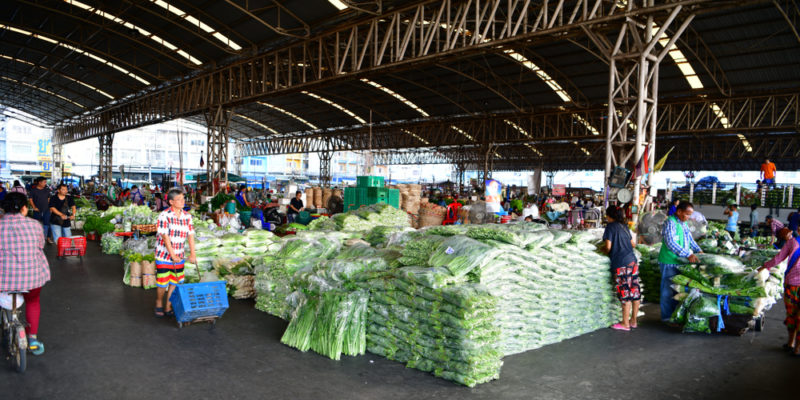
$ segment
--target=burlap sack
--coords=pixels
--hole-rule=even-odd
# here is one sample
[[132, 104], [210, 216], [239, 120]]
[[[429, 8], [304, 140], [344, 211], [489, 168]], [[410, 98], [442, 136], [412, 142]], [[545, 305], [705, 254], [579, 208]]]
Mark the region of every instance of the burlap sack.
[[322, 192], [322, 207], [327, 207], [327, 205], [329, 201], [333, 194], [333, 193], [332, 189], [328, 188], [324, 188]]
[[420, 228], [428, 226], [434, 226], [441, 225], [444, 219], [444, 215], [421, 214], [419, 218], [419, 226]]
[[314, 191], [314, 201], [313, 203], [315, 208], [322, 208], [323, 206], [323, 201], [322, 203], [323, 197], [322, 192], [322, 188], [318, 187], [315, 187], [313, 191]]
[[310, 208], [313, 204], [314, 198], [314, 192], [313, 188], [306, 188], [304, 192], [305, 194], [305, 200], [306, 198], [304, 205]]
[[132, 278], [136, 277], [137, 278], [141, 278], [143, 269], [141, 263], [139, 262], [131, 262], [130, 265], [130, 277]]

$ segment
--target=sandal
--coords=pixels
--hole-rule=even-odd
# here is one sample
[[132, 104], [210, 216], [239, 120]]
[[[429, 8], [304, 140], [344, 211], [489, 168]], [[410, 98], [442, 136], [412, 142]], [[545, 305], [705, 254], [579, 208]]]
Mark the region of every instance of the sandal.
[[174, 311], [175, 310], [168, 310], [170, 311], [165, 311], [164, 315], [168, 317], [173, 317], [175, 316]]
[[630, 328], [633, 329], [634, 329], [638, 328], [638, 324], [630, 324]]
[[162, 318], [166, 315], [165, 314], [163, 307], [155, 307], [154, 314], [155, 317], [158, 318]]
[[37, 339], [29, 338], [28, 341], [28, 351], [29, 351], [34, 355], [38, 356], [43, 354], [45, 350], [45, 348], [42, 342], [38, 341]]
[[611, 329], [623, 331], [630, 331], [630, 327], [626, 327], [620, 323], [617, 323], [613, 325], [612, 324]]

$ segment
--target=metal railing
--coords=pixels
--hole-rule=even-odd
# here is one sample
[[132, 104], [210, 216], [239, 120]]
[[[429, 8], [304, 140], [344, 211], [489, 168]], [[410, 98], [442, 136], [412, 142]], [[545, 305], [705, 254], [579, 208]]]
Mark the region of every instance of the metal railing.
[[737, 204], [741, 207], [756, 205], [762, 207], [793, 208], [800, 208], [800, 185], [786, 184], [771, 186], [759, 186], [753, 183], [716, 182], [709, 185], [692, 182], [669, 182], [667, 190], [667, 198], [686, 200], [696, 204], [705, 205], [718, 205]]

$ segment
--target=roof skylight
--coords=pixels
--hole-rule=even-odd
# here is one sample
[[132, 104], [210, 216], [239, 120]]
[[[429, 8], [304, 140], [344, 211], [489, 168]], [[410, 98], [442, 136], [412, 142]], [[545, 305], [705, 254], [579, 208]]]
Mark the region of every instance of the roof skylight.
[[184, 50], [180, 49], [175, 45], [143, 28], [133, 24], [116, 16], [75, 0], [63, 0], [67, 3], [119, 24], [129, 29], [137, 31], [140, 34], [173, 51], [190, 62], [196, 65], [202, 65], [202, 62]]
[[229, 38], [208, 25], [204, 23], [195, 17], [172, 5], [163, 0], [149, 0], [154, 4], [178, 16], [190, 24], [199, 28], [205, 32], [211, 35], [216, 39], [234, 50], [241, 50], [242, 47]]
[[248, 121], [256, 125], [261, 127], [266, 130], [274, 134], [278, 134], [278, 132], [277, 131], [262, 123], [254, 119], [241, 114], [233, 114], [234, 117], [238, 117]]
[[[109, 98], [110, 99], [114, 99], [114, 97], [104, 91], [89, 84], [76, 79], [66, 75], [60, 74], [58, 75], [62, 77], [84, 86], [99, 93], [100, 94]], [[36, 67], [45, 68], [36, 64], [25, 60], [19, 59], [12, 57], [6, 55], [0, 54], [0, 58], [6, 59], [17, 62]]]
[[378, 83], [362, 77], [361, 81], [381, 90], [402, 102], [409, 107], [416, 111], [421, 115], [429, 118], [430, 114], [423, 110], [421, 108], [398, 93]]
[[300, 117], [295, 114], [284, 109], [270, 104], [265, 102], [259, 102], [257, 103], [268, 107], [285, 114], [301, 122], [309, 127], [315, 130], [319, 128], [306, 120]]
[[302, 93], [332, 106], [338, 109], [353, 118], [357, 121], [362, 124], [366, 124], [368, 122], [343, 106], [333, 101], [313, 93], [306, 91], [302, 91]]
[[50, 95], [56, 97], [73, 104], [81, 108], [86, 109], [87, 107], [68, 98], [46, 89], [24, 82], [8, 77], [4, 76], [0, 76], [0, 80], [1, 79], [32, 88], [41, 91]]

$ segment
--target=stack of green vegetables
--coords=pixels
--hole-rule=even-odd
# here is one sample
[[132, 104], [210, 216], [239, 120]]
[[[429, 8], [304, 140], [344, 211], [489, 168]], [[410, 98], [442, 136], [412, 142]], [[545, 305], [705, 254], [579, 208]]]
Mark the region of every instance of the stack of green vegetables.
[[683, 325], [683, 332], [696, 332], [711, 333], [710, 319], [719, 318], [724, 314], [732, 314], [757, 315], [772, 306], [780, 296], [783, 272], [786, 267], [785, 262], [771, 272], [764, 271], [760, 273], [744, 265], [739, 258], [715, 254], [697, 254], [699, 261], [698, 265], [688, 264], [688, 260], [682, 259], [686, 264], [679, 266], [679, 274], [672, 278], [673, 288], [678, 294], [674, 297], [680, 302], [672, 316], [672, 322]]
[[124, 238], [122, 237], [115, 236], [114, 233], [109, 232], [102, 235], [101, 240], [101, 248], [104, 254], [120, 254], [123, 244]]
[[652, 246], [642, 244], [636, 245], [636, 249], [641, 255], [639, 266], [639, 273], [640, 281], [643, 291], [643, 299], [648, 302], [653, 303], [660, 303], [660, 297], [661, 274], [658, 262], [658, 257], [662, 243], [657, 243]]
[[408, 215], [406, 212], [386, 204], [374, 204], [344, 213], [334, 215], [330, 218], [321, 217], [311, 222], [308, 226], [310, 230], [329, 230], [355, 232], [363, 232], [368, 231], [377, 226], [398, 227], [407, 227], [410, 225]]

